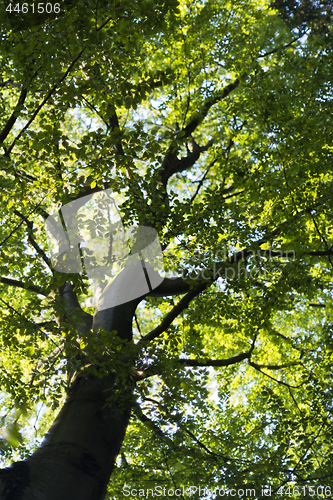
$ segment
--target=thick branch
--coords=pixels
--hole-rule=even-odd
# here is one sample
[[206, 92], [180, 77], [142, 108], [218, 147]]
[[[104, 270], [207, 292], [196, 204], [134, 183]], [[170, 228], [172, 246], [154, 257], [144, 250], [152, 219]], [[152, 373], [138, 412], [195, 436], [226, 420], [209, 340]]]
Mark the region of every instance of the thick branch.
[[314, 256], [320, 256], [318, 257], [325, 256], [333, 256], [333, 250], [331, 247], [330, 249], [322, 251], [316, 251], [306, 252], [307, 255]]
[[[120, 130], [118, 116], [116, 110], [114, 106], [112, 106], [111, 112], [109, 117], [107, 127], [113, 131], [116, 129]], [[117, 153], [122, 156], [124, 156], [124, 150], [121, 141], [119, 140], [116, 144]]]
[[50, 321], [45, 321], [40, 323], [36, 323], [35, 326], [39, 328], [42, 327], [54, 327], [58, 328], [57, 322], [54, 320], [48, 320]]
[[188, 307], [189, 303], [203, 291], [212, 283], [206, 281], [188, 292], [178, 303], [165, 317], [162, 321], [159, 326], [158, 326], [142, 338], [137, 344], [138, 345], [144, 342], [153, 340], [166, 330], [172, 323], [177, 316]]
[[[175, 318], [188, 307], [189, 303], [202, 292], [217, 279], [217, 277], [208, 281], [207, 280], [189, 291], [178, 303], [165, 317], [159, 325], [136, 343], [139, 345], [143, 342], [153, 340], [166, 330], [172, 323]], [[256, 339], [256, 335], [248, 354], [250, 356], [254, 348], [254, 344]], [[178, 286], [180, 287], [180, 283]]]
[[[0, 135], [0, 144], [4, 142], [6, 138], [12, 129], [18, 117], [18, 112], [14, 110], [12, 114], [8, 120], [5, 126]], [[27, 94], [27, 90], [26, 88], [22, 88], [18, 101], [16, 106], [20, 106], [24, 104]]]
[[224, 359], [218, 359], [216, 360], [212, 359], [202, 360], [186, 359], [182, 359], [176, 360], [180, 363], [187, 366], [196, 367], [218, 367], [229, 366], [240, 362], [246, 359], [250, 359], [251, 355], [251, 351], [239, 354], [230, 358]]
[[229, 366], [237, 363], [247, 359], [250, 361], [253, 351], [255, 347], [255, 343], [257, 338], [257, 334], [256, 333], [252, 341], [250, 349], [246, 353], [242, 353], [233, 357], [225, 359], [214, 360], [212, 359], [204, 360], [182, 359], [183, 358], [176, 360], [180, 363], [187, 366], [200, 367], [216, 367]]
[[[185, 132], [185, 137], [189, 137], [196, 129], [200, 123], [204, 120], [212, 106], [224, 99], [234, 90], [238, 87], [240, 82], [238, 78], [235, 81], [223, 88], [221, 92], [211, 99], [207, 99], [200, 110], [192, 116], [184, 130]], [[243, 75], [243, 78], [247, 76]]]
[[34, 285], [26, 285], [28, 284], [18, 280], [2, 277], [0, 279], [0, 283], [2, 283], [10, 286], [22, 288], [22, 289], [46, 296], [47, 296], [47, 294], [43, 289], [38, 286]]
[[170, 177], [176, 173], [182, 172], [192, 167], [199, 158], [201, 153], [207, 151], [213, 144], [213, 140], [210, 140], [206, 145], [201, 147], [194, 142], [196, 141], [192, 140], [194, 146], [187, 156], [180, 159], [178, 159], [176, 155], [172, 154], [166, 156], [166, 161], [163, 162], [162, 167], [162, 183], [165, 188]]
[[174, 296], [184, 294], [190, 291], [190, 285], [182, 278], [165, 278], [162, 283], [146, 296], [149, 297], [155, 297]]
[[[191, 149], [186, 157], [178, 159], [177, 154], [177, 147], [175, 148], [174, 144], [171, 144], [164, 158], [160, 171], [163, 186], [165, 188], [169, 179], [174, 173], [181, 172], [193, 166], [198, 159], [201, 153], [208, 150], [212, 146], [213, 142], [211, 139], [205, 146], [201, 147], [191, 137]], [[238, 87], [240, 82], [237, 78], [235, 81], [225, 87], [214, 97], [206, 100], [200, 110], [191, 117], [186, 127], [179, 131], [176, 138], [180, 137], [185, 139], [189, 138], [199, 125], [204, 120], [212, 106], [225, 98], [234, 90]]]
[[257, 368], [262, 369], [275, 370], [279, 370], [287, 368], [301, 364], [302, 363], [295, 361], [297, 362], [284, 363], [286, 364], [278, 365], [260, 365], [253, 362], [252, 361], [252, 366], [254, 366]]
[[63, 318], [60, 318], [61, 321], [68, 319], [74, 321], [77, 331], [81, 334], [85, 333], [91, 329], [93, 322], [93, 317], [82, 309], [78, 301], [77, 296], [72, 285], [66, 282], [59, 290], [61, 299], [63, 303], [64, 309], [64, 313]]

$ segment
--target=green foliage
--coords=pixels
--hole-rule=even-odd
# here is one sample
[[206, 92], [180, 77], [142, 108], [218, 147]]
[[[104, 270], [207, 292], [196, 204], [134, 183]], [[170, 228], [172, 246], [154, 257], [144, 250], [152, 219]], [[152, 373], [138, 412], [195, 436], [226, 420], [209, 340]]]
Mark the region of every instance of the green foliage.
[[[327, 5], [307, 2], [269, 2], [258, 0], [219, 1], [118, 1], [77, 0], [63, 4], [61, 14], [36, 18], [0, 13], [0, 147], [0, 251], [0, 310], [1, 448], [3, 464], [28, 455], [35, 449], [63, 402], [73, 371], [102, 376], [114, 373], [117, 398], [127, 386], [135, 383], [132, 418], [109, 488], [108, 499], [123, 498], [123, 485], [139, 488], [204, 486], [208, 488], [257, 488], [269, 486], [275, 491], [282, 485], [332, 485], [332, 287], [333, 246], [332, 161], [332, 88], [333, 66], [332, 27], [327, 21]], [[63, 275], [52, 270], [43, 219], [76, 197], [109, 187], [121, 198], [120, 210], [125, 226], [142, 223], [157, 228], [163, 248], [167, 276], [181, 276], [192, 289], [202, 282], [210, 283], [175, 318], [171, 325], [152, 341], [134, 345], [157, 326], [173, 307], [181, 304], [179, 297], [145, 298], [137, 308], [133, 342], [123, 341], [119, 332], [79, 330], [80, 311], [67, 313], [59, 292], [66, 281], [71, 284], [85, 313], [93, 313], [91, 284], [85, 276]], [[224, 366], [211, 368], [210, 360], [226, 360], [245, 353], [249, 356]], [[185, 366], [178, 359], [199, 360], [204, 366]], [[234, 89], [224, 96], [225, 88], [234, 84]]]

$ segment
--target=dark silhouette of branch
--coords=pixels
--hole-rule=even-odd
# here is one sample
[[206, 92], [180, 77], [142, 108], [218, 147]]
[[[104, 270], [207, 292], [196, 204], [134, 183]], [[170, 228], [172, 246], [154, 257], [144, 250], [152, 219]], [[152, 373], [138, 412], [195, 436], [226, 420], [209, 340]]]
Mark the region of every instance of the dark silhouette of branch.
[[[108, 119], [108, 123], [107, 125], [109, 130], [113, 131], [116, 129], [120, 130], [118, 116], [116, 110], [116, 109], [113, 105], [110, 110], [111, 110], [110, 115]], [[122, 156], [124, 156], [124, 150], [121, 141], [119, 140], [116, 144], [117, 153]]]
[[37, 243], [34, 239], [32, 235], [33, 231], [33, 223], [26, 218], [22, 213], [17, 210], [14, 210], [14, 214], [21, 218], [24, 221], [28, 228], [28, 240], [33, 247], [50, 269], [52, 269], [51, 261], [50, 260], [47, 256], [44, 251]]
[[222, 457], [225, 461], [225, 457], [223, 455], [217, 454], [213, 452], [208, 448], [190, 431], [185, 427], [183, 425], [182, 427], [187, 434], [197, 443], [199, 447], [203, 449], [206, 453], [212, 456], [215, 461], [219, 461], [217, 457]]
[[171, 144], [162, 163], [161, 169], [159, 171], [164, 189], [166, 186], [169, 179], [173, 174], [181, 172], [192, 167], [198, 159], [201, 153], [208, 150], [213, 144], [213, 140], [211, 140], [204, 146], [200, 147], [195, 141], [192, 136], [193, 133], [199, 125], [204, 120], [212, 106], [225, 98], [234, 90], [238, 87], [240, 82], [237, 78], [235, 81], [223, 88], [221, 92], [211, 98], [206, 100], [200, 110], [195, 113], [189, 120], [188, 124], [181, 130], [177, 131], [175, 139], [187, 139], [191, 137], [190, 144], [193, 150], [189, 150], [188, 155], [180, 159], [177, 156], [177, 146]]
[[259, 60], [261, 58], [267, 57], [267, 56], [277, 52], [280, 51], [281, 51], [289, 47], [303, 36], [304, 36], [304, 32], [301, 33], [301, 34], [293, 39], [288, 43], [285, 45], [281, 47], [277, 47], [263, 54], [258, 56]]
[[96, 113], [96, 114], [104, 123], [108, 128], [108, 124], [104, 119], [99, 113], [95, 106], [89, 102], [90, 101], [83, 96], [85, 95], [83, 95], [81, 96], [84, 102], [86, 103], [90, 110], [91, 110]]
[[183, 365], [194, 367], [218, 367], [229, 366], [240, 362], [251, 357], [251, 352], [247, 352], [225, 359], [209, 359], [205, 360], [185, 359], [182, 358], [177, 361]]
[[162, 321], [159, 326], [158, 326], [150, 332], [137, 342], [137, 345], [150, 341], [156, 338], [168, 328], [181, 312], [185, 310], [188, 306], [190, 302], [207, 288], [212, 282], [207, 281], [203, 283], [189, 291], [178, 303], [165, 317]]
[[137, 417], [143, 424], [147, 424], [148, 423], [152, 430], [159, 436], [164, 440], [168, 441], [173, 446], [171, 447], [175, 447], [171, 439], [166, 435], [164, 433], [158, 426], [155, 422], [154, 422], [146, 415], [145, 415], [140, 406], [137, 403], [133, 405], [133, 411], [134, 413]]
[[111, 19], [112, 21], [113, 17], [114, 16], [112, 16], [108, 18], [102, 25], [97, 28], [96, 27], [96, 31], [99, 31], [109, 23]]
[[54, 320], [48, 320], [50, 321], [39, 322], [41, 323], [36, 323], [35, 326], [39, 328], [42, 327], [47, 327], [45, 326], [51, 327], [55, 326], [54, 327], [58, 328], [58, 325], [56, 321]]
[[161, 297], [168, 296], [181, 295], [186, 293], [190, 291], [190, 285], [182, 278], [165, 278], [162, 283], [146, 296], [149, 297]]
[[314, 224], [316, 231], [318, 234], [320, 238], [324, 243], [326, 247], [328, 254], [327, 254], [329, 262], [333, 268], [333, 263], [331, 259], [332, 246], [329, 246], [324, 234], [322, 234], [319, 228], [314, 216], [311, 215], [312, 220]]
[[[4, 142], [6, 138], [12, 129], [18, 117], [18, 112], [14, 110], [7, 122], [5, 126], [0, 135], [0, 144]], [[24, 104], [27, 94], [27, 90], [26, 88], [22, 88], [16, 107], [18, 106], [22, 106]], [[8, 151], [5, 153], [8, 154]]]
[[279, 370], [302, 364], [298, 361], [295, 362], [285, 363], [286, 364], [278, 365], [267, 365], [255, 364], [257, 368], [264, 369], [275, 370]]
[[253, 362], [249, 359], [249, 362], [248, 360], [249, 365], [262, 374], [267, 377], [279, 384], [282, 385], [283, 385], [288, 388], [297, 389], [301, 387], [305, 382], [305, 381], [296, 386], [294, 386], [292, 385], [277, 379], [266, 373], [261, 369], [260, 365], [257, 364]]
[[84, 52], [85, 48], [79, 52], [79, 53], [73, 60], [70, 64], [66, 71], [56, 84], [52, 87], [35, 111], [32, 116], [18, 134], [13, 141], [6, 152], [7, 157], [14, 147], [16, 143], [24, 133], [27, 130], [38, 114], [39, 112], [44, 106], [60, 85], [66, 78], [72, 69], [75, 64]]
[[208, 166], [203, 176], [200, 180], [197, 187], [196, 191], [193, 195], [190, 200], [190, 204], [194, 201], [198, 194], [203, 184], [206, 179], [209, 172], [212, 166], [216, 163], [217, 159], [216, 157]]
[[[192, 116], [184, 130], [185, 134], [185, 137], [189, 137], [196, 129], [200, 123], [204, 120], [212, 106], [224, 99], [233, 91], [238, 87], [240, 83], [239, 79], [237, 79], [225, 87], [216, 96], [206, 100], [201, 109], [196, 113]], [[242, 78], [246, 77], [245, 73]]]
[[258, 335], [256, 333], [252, 341], [250, 349], [246, 353], [242, 353], [232, 357], [226, 359], [222, 359], [214, 360], [215, 359], [202, 360], [184, 359], [182, 358], [177, 360], [177, 362], [187, 366], [198, 367], [216, 367], [229, 366], [240, 362], [246, 359], [250, 360], [254, 349], [256, 340]]
[[43, 296], [47, 296], [47, 293], [40, 287], [35, 285], [31, 285], [15, 279], [0, 277], [0, 283], [11, 286], [16, 287], [18, 287], [28, 291], [43, 295]]
[[201, 147], [194, 142], [194, 139], [193, 142], [195, 145], [191, 151], [189, 151], [188, 155], [180, 159], [177, 158], [177, 155], [171, 155], [168, 159], [166, 164], [162, 165], [163, 172], [162, 175], [162, 183], [165, 188], [170, 177], [176, 173], [180, 173], [192, 167], [199, 158], [202, 152], [207, 151], [213, 144], [213, 140], [210, 140], [206, 145]]
[[[49, 193], [48, 191], [44, 196], [33, 208], [29, 213], [28, 216], [29, 216], [35, 212], [39, 213], [45, 220], [49, 215], [41, 206], [42, 203]], [[26, 221], [22, 220], [21, 221], [9, 234], [1, 243], [0, 241], [0, 247], [4, 245], [19, 228]]]
[[48, 334], [41, 329], [43, 328], [39, 326], [33, 322], [29, 320], [18, 311], [6, 301], [0, 297], [0, 301], [10, 310], [12, 311], [21, 318], [25, 323], [33, 328], [38, 330], [44, 334], [48, 339], [50, 341], [57, 347], [57, 345], [52, 338], [50, 338]]
[[36, 374], [41, 372], [39, 370], [41, 366], [48, 363], [51, 359], [53, 359], [61, 353], [65, 348], [65, 342], [64, 342], [59, 346], [58, 346], [47, 356], [37, 362], [32, 372], [29, 384], [30, 386], [33, 384]]
[[17, 83], [16, 83], [11, 79], [9, 79], [5, 81], [0, 83], [0, 87], [6, 87], [4, 86], [10, 85], [14, 87], [21, 87], [21, 84]]

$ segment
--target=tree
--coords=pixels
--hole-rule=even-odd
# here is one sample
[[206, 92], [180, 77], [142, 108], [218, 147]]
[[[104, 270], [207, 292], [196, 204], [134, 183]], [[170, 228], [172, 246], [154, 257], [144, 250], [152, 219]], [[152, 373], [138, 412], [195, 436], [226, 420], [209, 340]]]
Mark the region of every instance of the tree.
[[[290, 498], [329, 495], [332, 484], [332, 383], [330, 379], [332, 352], [332, 133], [332, 34], [330, 5], [288, 9], [262, 1], [163, 1], [115, 2], [88, 0], [63, 4], [39, 3], [2, 5], [1, 34], [1, 313], [2, 447], [4, 468], [0, 473], [0, 499], [95, 499], [162, 495], [199, 498], [209, 495], [198, 488], [218, 488], [215, 498], [234, 488], [244, 498], [265, 498], [262, 487], [280, 495], [283, 487]], [[129, 301], [105, 308], [100, 305], [118, 287], [129, 294], [135, 285], [125, 267], [113, 281], [98, 280], [103, 290], [99, 303], [94, 303], [92, 281], [84, 270], [85, 248], [68, 246], [60, 270], [49, 247], [45, 221], [71, 203], [108, 190], [117, 198], [123, 226], [155, 230], [163, 250], [166, 278], [153, 269], [161, 283]], [[72, 251], [83, 258], [81, 275], [68, 265]], [[131, 243], [137, 249], [139, 235], [135, 231]], [[99, 237], [111, 241], [110, 231]]]

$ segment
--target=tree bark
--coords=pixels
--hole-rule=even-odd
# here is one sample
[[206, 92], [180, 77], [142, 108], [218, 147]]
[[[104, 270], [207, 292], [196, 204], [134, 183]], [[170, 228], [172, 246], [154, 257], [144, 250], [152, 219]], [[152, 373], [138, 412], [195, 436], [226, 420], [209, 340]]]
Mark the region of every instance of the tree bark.
[[[131, 390], [128, 395], [128, 404], [124, 407], [124, 394], [121, 395], [121, 405], [116, 401], [110, 403], [110, 396], [115, 395], [114, 382], [115, 374], [101, 379], [95, 376], [80, 376], [74, 382], [67, 400], [40, 447], [27, 461], [26, 482], [21, 496], [16, 496], [15, 500], [96, 500], [101, 500], [105, 497], [107, 485], [123, 440], [129, 420], [131, 401]], [[10, 500], [12, 496], [2, 495], [0, 499]]]
[[[130, 415], [135, 381], [130, 375], [130, 368], [125, 387], [118, 388], [115, 382], [116, 372], [111, 373], [101, 378], [83, 370], [81, 374], [76, 374], [70, 388], [68, 397], [56, 419], [46, 435], [40, 447], [26, 461], [14, 463], [11, 467], [0, 471], [0, 500], [101, 500], [105, 498], [108, 482], [124, 438]], [[96, 312], [93, 322], [93, 330], [97, 336], [99, 328], [112, 332], [116, 329], [119, 337], [130, 341], [132, 337], [132, 320], [137, 306], [142, 298], [115, 307]], [[106, 286], [105, 294], [111, 292]]]

